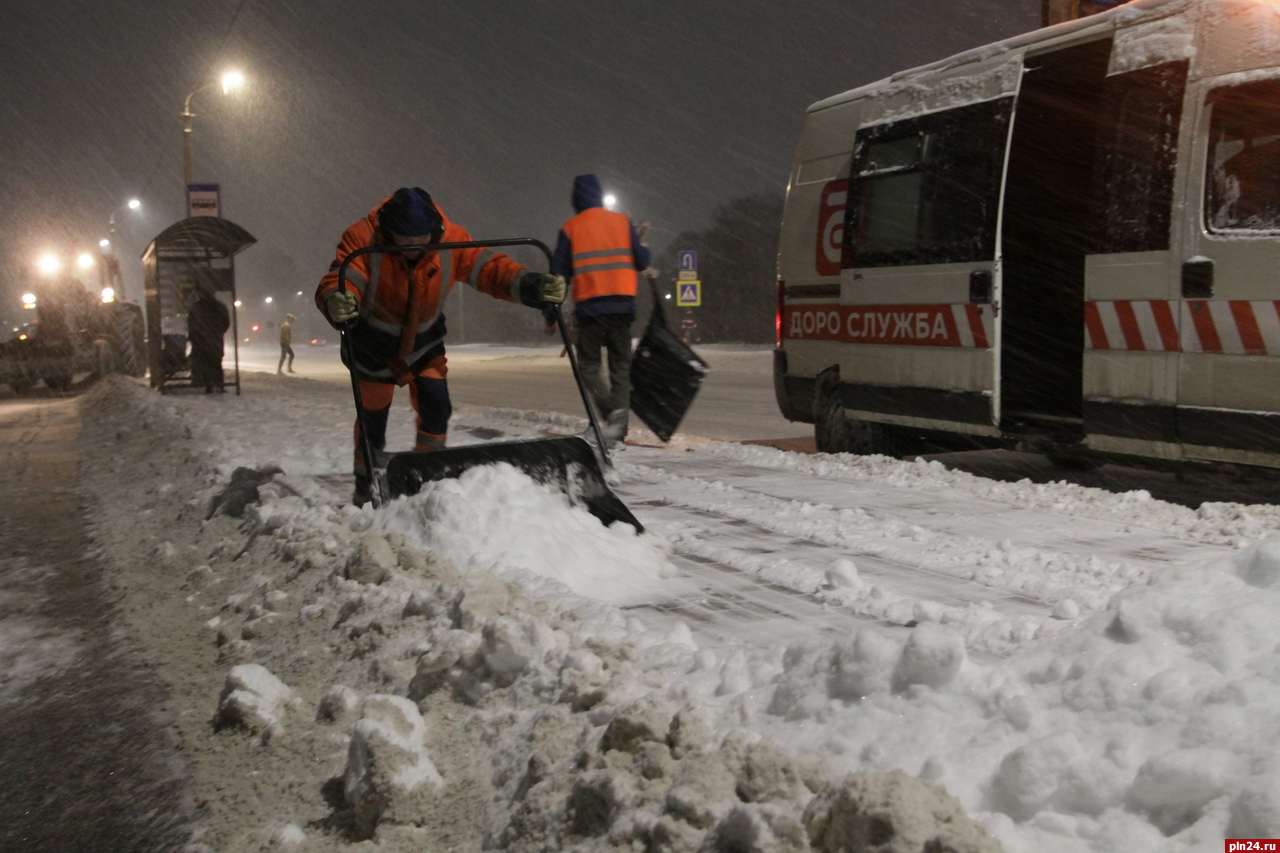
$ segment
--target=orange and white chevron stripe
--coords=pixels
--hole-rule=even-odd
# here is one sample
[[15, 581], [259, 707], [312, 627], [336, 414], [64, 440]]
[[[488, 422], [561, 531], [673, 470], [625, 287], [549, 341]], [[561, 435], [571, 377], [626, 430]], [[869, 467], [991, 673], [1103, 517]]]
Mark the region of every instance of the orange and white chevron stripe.
[[1156, 351], [1245, 355], [1280, 355], [1280, 301], [1216, 300], [1190, 300], [1179, 303], [1163, 300], [1086, 301], [1085, 307], [1086, 347], [1095, 350]]

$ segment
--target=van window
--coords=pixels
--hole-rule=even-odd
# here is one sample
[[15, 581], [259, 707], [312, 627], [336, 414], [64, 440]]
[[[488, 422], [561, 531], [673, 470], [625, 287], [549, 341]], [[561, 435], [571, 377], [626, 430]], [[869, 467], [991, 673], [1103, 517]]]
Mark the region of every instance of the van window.
[[1208, 230], [1214, 232], [1280, 232], [1280, 80], [1265, 80], [1212, 90], [1208, 99], [1212, 109], [1206, 182], [1205, 217]]
[[1011, 99], [1003, 99], [868, 128], [858, 133], [854, 149], [851, 197], [846, 212], [844, 258], [845, 268], [977, 261], [993, 259], [1001, 173], [1006, 148]]
[[1178, 134], [1189, 63], [1183, 60], [1107, 77], [1097, 150], [1101, 163], [1096, 175], [1097, 197], [1103, 206], [1097, 253], [1137, 252], [1167, 250], [1170, 243], [1170, 229]]

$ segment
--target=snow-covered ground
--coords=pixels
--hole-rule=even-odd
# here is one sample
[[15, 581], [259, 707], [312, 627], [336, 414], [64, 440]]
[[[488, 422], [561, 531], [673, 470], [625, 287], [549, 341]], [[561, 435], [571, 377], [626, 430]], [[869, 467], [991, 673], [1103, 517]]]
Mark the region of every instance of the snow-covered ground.
[[[349, 508], [350, 396], [313, 379], [246, 373], [243, 395], [160, 395], [113, 377], [85, 400], [87, 483], [100, 502], [94, 525], [123, 593], [123, 616], [172, 684], [201, 817], [201, 842], [213, 849], [639, 849], [668, 850], [919, 849], [936, 837], [961, 850], [1053, 851], [1216, 850], [1224, 837], [1280, 837], [1280, 767], [1273, 742], [1280, 720], [1280, 544], [1278, 508], [1214, 503], [1192, 510], [1135, 493], [1113, 494], [1064, 484], [996, 483], [925, 462], [799, 454], [678, 435], [669, 447], [631, 446], [616, 455], [617, 491], [648, 529], [604, 528], [583, 510], [510, 469], [480, 469], [379, 510]], [[582, 418], [458, 406], [451, 443], [581, 430]], [[239, 467], [261, 470], [278, 465], [240, 518], [204, 515]], [[406, 399], [392, 420], [392, 450], [412, 440]], [[889, 830], [897, 847], [856, 846]]]

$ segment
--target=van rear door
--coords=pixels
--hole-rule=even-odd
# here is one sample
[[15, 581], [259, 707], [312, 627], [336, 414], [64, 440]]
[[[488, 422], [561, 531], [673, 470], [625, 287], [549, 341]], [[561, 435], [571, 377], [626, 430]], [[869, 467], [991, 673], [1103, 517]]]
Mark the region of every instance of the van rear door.
[[[996, 331], [994, 306], [998, 285], [996, 257], [1001, 182], [1018, 68], [1006, 60], [1004, 65], [969, 73], [970, 77], [886, 93], [876, 105], [883, 116], [863, 124], [855, 138], [844, 233], [840, 339], [848, 344], [840, 363], [840, 397], [851, 418], [923, 431], [994, 435], [994, 368], [992, 353]], [[928, 102], [952, 98], [956, 106]]]
[[1185, 456], [1257, 464], [1274, 464], [1280, 451], [1280, 77], [1237, 73], [1202, 82], [1196, 88], [1198, 113], [1188, 195], [1193, 210], [1198, 203], [1201, 215], [1189, 217], [1182, 235], [1181, 297], [1182, 327], [1178, 395], [1177, 428]]

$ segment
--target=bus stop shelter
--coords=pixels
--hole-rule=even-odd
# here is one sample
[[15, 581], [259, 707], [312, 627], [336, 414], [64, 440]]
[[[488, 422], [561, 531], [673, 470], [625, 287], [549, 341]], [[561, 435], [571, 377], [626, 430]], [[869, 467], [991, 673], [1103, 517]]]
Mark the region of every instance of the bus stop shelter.
[[234, 384], [238, 396], [240, 392], [238, 349], [239, 338], [234, 269], [234, 257], [257, 240], [236, 223], [218, 217], [200, 216], [178, 221], [154, 238], [143, 254], [149, 365], [152, 387], [164, 393], [167, 387], [189, 387], [191, 383], [189, 358], [187, 354], [187, 315], [199, 287], [209, 287], [229, 309], [233, 347]]

